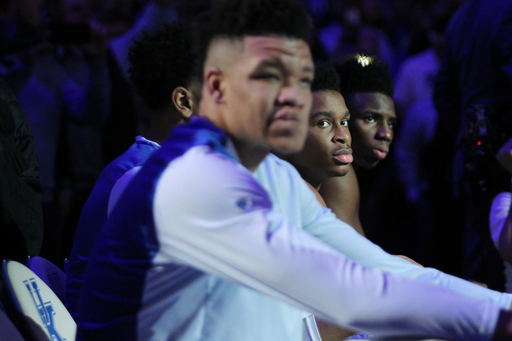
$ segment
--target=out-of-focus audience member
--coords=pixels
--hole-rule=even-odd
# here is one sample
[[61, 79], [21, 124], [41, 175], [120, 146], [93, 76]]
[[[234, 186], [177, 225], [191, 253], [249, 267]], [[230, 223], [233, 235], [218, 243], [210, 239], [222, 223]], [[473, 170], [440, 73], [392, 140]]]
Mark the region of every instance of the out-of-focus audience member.
[[404, 189], [407, 200], [404, 204], [411, 210], [412, 240], [414, 253], [413, 257], [421, 263], [430, 264], [434, 261], [436, 248], [434, 243], [436, 231], [433, 202], [431, 190], [431, 178], [428, 173], [435, 170], [435, 166], [426, 161], [425, 154], [429, 151], [435, 135], [438, 118], [438, 114], [434, 106], [432, 95], [435, 77], [438, 71], [444, 43], [444, 32], [449, 16], [445, 15], [436, 19], [428, 33], [428, 37], [430, 44], [429, 48], [404, 60], [398, 72], [395, 84], [395, 94], [394, 98], [397, 114], [400, 119], [400, 129], [397, 135], [393, 157], [398, 175], [397, 179]]
[[[64, 92], [70, 92], [65, 96], [66, 106], [63, 117], [63, 137], [66, 144], [67, 158], [69, 165], [72, 195], [66, 219], [63, 221], [64, 227], [60, 250], [60, 254], [54, 256], [55, 263], [61, 265], [63, 259], [69, 255], [79, 213], [83, 205], [105, 165], [103, 150], [102, 131], [108, 120], [110, 106], [111, 90], [107, 60], [107, 45], [112, 33], [104, 26], [93, 18], [92, 5], [92, 0], [64, 0], [64, 23], [88, 25], [91, 31], [90, 42], [85, 44], [63, 44], [61, 64], [68, 77], [61, 86]], [[70, 79], [80, 86], [68, 85]]]
[[395, 84], [395, 89], [394, 100], [397, 113], [401, 118], [407, 116], [407, 111], [411, 105], [425, 100], [432, 101], [433, 88], [436, 74], [438, 72], [445, 41], [444, 34], [447, 22], [450, 17], [444, 17], [436, 19], [428, 33], [430, 47], [423, 51], [407, 58], [403, 61], [397, 73]]
[[[105, 128], [103, 137], [105, 160], [109, 163], [123, 153], [132, 145], [134, 137], [146, 132], [151, 116], [150, 111], [144, 103], [137, 95], [129, 79], [128, 69], [131, 67], [128, 58], [129, 49], [132, 44], [132, 39], [141, 39], [143, 30], [150, 33], [158, 29], [166, 22], [171, 22], [178, 19], [190, 22], [200, 11], [208, 7], [210, 1], [204, 0], [194, 0], [190, 1], [184, 0], [177, 1], [171, 0], [149, 0], [133, 25], [121, 35], [111, 40], [109, 44], [109, 69], [112, 86], [111, 101], [109, 120]], [[120, 4], [124, 4], [124, 0], [114, 0]], [[115, 9], [123, 6], [110, 6]]]
[[2, 0], [0, 3], [0, 55], [4, 56], [10, 54], [25, 51], [43, 40], [45, 35], [43, 15], [43, 10], [44, 0]]
[[393, 82], [387, 64], [375, 57], [356, 54], [348, 57], [336, 67], [341, 80], [341, 91], [351, 115], [349, 125], [352, 138], [352, 146], [354, 161], [349, 167], [347, 174], [342, 177], [334, 177], [325, 181], [320, 189], [320, 193], [328, 206], [340, 220], [345, 221], [359, 232], [364, 235], [359, 216], [360, 192], [355, 169], [360, 168], [371, 169], [387, 156], [394, 135], [393, 133], [396, 122], [393, 99]]
[[[505, 286], [507, 292], [512, 292], [512, 212], [511, 208], [512, 202], [512, 193], [510, 191], [500, 193], [494, 198], [491, 207], [489, 218], [490, 233], [495, 246], [499, 252], [504, 261], [506, 282]], [[496, 158], [506, 171], [512, 176], [512, 139], [509, 139], [496, 154]]]
[[[447, 28], [445, 50], [434, 89], [434, 102], [439, 114], [438, 130], [444, 131], [449, 142], [444, 144], [444, 149], [451, 152], [447, 159], [453, 167], [451, 182], [455, 185], [455, 194], [462, 199], [464, 207], [464, 252], [463, 277], [486, 283], [493, 289], [504, 290], [504, 280], [501, 260], [492, 243], [488, 230], [488, 216], [493, 196], [509, 186], [509, 176], [497, 162], [494, 156], [512, 130], [512, 26], [512, 2], [500, 0], [469, 0], [459, 8], [450, 21]], [[445, 162], [442, 149], [438, 155], [437, 162]]]
[[361, 54], [377, 56], [383, 61], [387, 63], [390, 70], [391, 75], [395, 75], [396, 71], [397, 63], [395, 59], [395, 53], [387, 35], [383, 30], [375, 27], [365, 25], [360, 27], [356, 35], [355, 46], [354, 52]]
[[[104, 165], [102, 161], [101, 138], [100, 128], [106, 121], [109, 107], [110, 89], [106, 59], [106, 34], [99, 28], [91, 31], [89, 44], [79, 44], [69, 40], [60, 45], [58, 38], [54, 45], [44, 42], [25, 61], [25, 66], [30, 73], [18, 95], [19, 100], [23, 107], [32, 126], [40, 163], [41, 181], [43, 189], [43, 201], [45, 224], [45, 232], [42, 255], [61, 267], [65, 255], [65, 236], [68, 224], [65, 220], [65, 207], [76, 206], [80, 195], [95, 180]], [[57, 198], [56, 185], [56, 163], [60, 137], [69, 151], [70, 170], [74, 195], [61, 204]], [[53, 17], [54, 23], [59, 23], [63, 29], [81, 24], [88, 28], [91, 20], [91, 14], [86, 2], [78, 0], [68, 0], [63, 3], [62, 18]]]
[[192, 75], [194, 58], [191, 49], [191, 36], [187, 30], [177, 23], [173, 23], [151, 34], [144, 34], [140, 40], [135, 40], [129, 54], [131, 80], [139, 94], [151, 109], [152, 115], [151, 125], [145, 136], [138, 136], [135, 143], [124, 153], [105, 168], [85, 204], [80, 217], [70, 258], [66, 266], [67, 280], [66, 305], [72, 316], [76, 316], [84, 275], [94, 243], [108, 215], [109, 209], [121, 193], [114, 194], [113, 188], [118, 181], [122, 187], [132, 178], [132, 169], [141, 165], [167, 138], [173, 126], [187, 120], [195, 112], [199, 98], [199, 81], [194, 81]]
[[[26, 115], [15, 94], [4, 78], [0, 76], [0, 260], [6, 258], [23, 262], [27, 255], [38, 255], [41, 249], [43, 237], [42, 191], [39, 176], [39, 168], [35, 143], [32, 129]], [[42, 9], [43, 1], [39, 0], [0, 1], [0, 75], [17, 62], [10, 54], [22, 52], [32, 47], [43, 39], [44, 33], [42, 26]], [[3, 63], [9, 64], [4, 67]]]
[[3, 79], [0, 77], [0, 259], [7, 258], [21, 262], [25, 261], [27, 255], [39, 255], [43, 239], [43, 220], [41, 199], [42, 193], [40, 185], [36, 148], [31, 128], [22, 107]]

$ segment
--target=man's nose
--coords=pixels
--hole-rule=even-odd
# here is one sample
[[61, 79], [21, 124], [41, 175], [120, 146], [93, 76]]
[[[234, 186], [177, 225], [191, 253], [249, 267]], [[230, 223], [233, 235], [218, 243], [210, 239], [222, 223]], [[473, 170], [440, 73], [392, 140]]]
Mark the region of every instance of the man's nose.
[[391, 127], [385, 122], [386, 123], [382, 123], [377, 132], [377, 138], [383, 140], [391, 142], [393, 138], [393, 131]]
[[304, 91], [301, 91], [299, 85], [289, 85], [282, 88], [278, 97], [278, 103], [283, 106], [287, 106], [302, 107], [305, 103], [305, 96]]
[[346, 127], [342, 125], [338, 125], [335, 129], [335, 133], [333, 138], [333, 142], [341, 142], [339, 143], [350, 145], [351, 143], [351, 136], [349, 130], [348, 132], [348, 127]]

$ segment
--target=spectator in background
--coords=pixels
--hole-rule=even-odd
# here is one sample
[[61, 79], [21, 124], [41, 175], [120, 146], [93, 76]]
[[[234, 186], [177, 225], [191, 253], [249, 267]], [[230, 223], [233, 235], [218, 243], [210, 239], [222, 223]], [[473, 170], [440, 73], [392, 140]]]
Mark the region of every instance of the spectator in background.
[[[436, 232], [434, 212], [432, 197], [430, 179], [428, 173], [436, 171], [434, 165], [426, 164], [425, 159], [425, 154], [428, 148], [432, 144], [437, 126], [438, 114], [435, 109], [432, 96], [435, 77], [439, 69], [440, 59], [444, 45], [444, 32], [449, 16], [444, 16], [435, 20], [432, 28], [428, 33], [431, 47], [419, 53], [404, 60], [398, 72], [395, 84], [395, 93], [394, 100], [397, 112], [401, 122], [395, 145], [394, 159], [398, 175], [397, 178], [404, 189], [407, 199], [407, 206], [413, 211], [411, 224], [413, 228], [412, 235], [413, 251], [412, 258], [423, 264], [433, 264], [436, 252], [435, 232]], [[444, 229], [448, 228], [445, 224], [439, 223]], [[447, 231], [443, 233], [448, 236]]]
[[[444, 145], [444, 149], [438, 151], [437, 161], [453, 164], [453, 176], [451, 180], [456, 186], [456, 193], [464, 201], [465, 211], [465, 253], [463, 277], [486, 283], [492, 288], [503, 290], [504, 281], [501, 261], [492, 243], [488, 230], [488, 216], [493, 196], [509, 186], [509, 177], [494, 158], [495, 153], [509, 137], [512, 130], [512, 2], [504, 0], [468, 0], [453, 16], [447, 28], [445, 50], [434, 89], [435, 106], [439, 113], [438, 134], [443, 134], [448, 141]], [[445, 157], [441, 155], [446, 151], [454, 151]]]
[[42, 192], [40, 185], [36, 149], [30, 125], [21, 106], [2, 78], [0, 78], [0, 259], [9, 258], [23, 263], [28, 255], [39, 255], [43, 240], [43, 222], [41, 198]]
[[[28, 57], [21, 54], [18, 62], [25, 72], [13, 72], [19, 79], [14, 83], [19, 85], [17, 94], [31, 124], [39, 157], [45, 224], [45, 234], [42, 255], [61, 267], [65, 253], [62, 248], [66, 225], [62, 216], [63, 207], [58, 207], [56, 187], [56, 168], [57, 152], [60, 138], [71, 151], [74, 168], [72, 173], [73, 187], [77, 193], [85, 188], [89, 179], [103, 168], [99, 126], [105, 123], [108, 112], [109, 90], [108, 74], [105, 61], [106, 45], [107, 38], [101, 28], [93, 29], [87, 37], [91, 44], [83, 45], [84, 41], [60, 40], [59, 28], [55, 28], [49, 39], [53, 39], [55, 46], [46, 41], [30, 51]], [[84, 1], [67, 0], [60, 10], [57, 6], [52, 16], [53, 24], [62, 23], [60, 30], [64, 35], [80, 24], [89, 29], [91, 14]], [[84, 39], [84, 37], [70, 35], [72, 39]], [[65, 200], [65, 206], [69, 206], [72, 198]], [[62, 13], [63, 17], [58, 18], [57, 13]], [[60, 136], [62, 128], [65, 135]]]
[[[39, 176], [39, 168], [35, 143], [32, 129], [24, 111], [12, 90], [4, 78], [0, 77], [0, 260], [6, 258], [23, 262], [28, 255], [39, 255], [43, 241], [43, 232], [42, 191]], [[42, 0], [14, 0], [0, 2], [0, 75], [17, 63], [11, 54], [23, 52], [41, 41], [44, 34], [42, 27]], [[1, 63], [7, 63], [6, 68]]]
[[91, 41], [87, 44], [80, 44], [74, 43], [64, 45], [62, 52], [64, 57], [61, 62], [66, 73], [80, 88], [74, 89], [74, 84], [69, 85], [69, 80], [64, 80], [63, 90], [66, 95], [66, 108], [63, 118], [63, 137], [66, 142], [67, 159], [69, 163], [72, 195], [68, 214], [64, 221], [64, 229], [62, 239], [60, 259], [54, 261], [61, 266], [63, 259], [69, 255], [74, 233], [77, 223], [79, 214], [96, 181], [106, 164], [104, 160], [103, 150], [102, 131], [108, 120], [111, 95], [111, 86], [107, 64], [107, 44], [113, 33], [93, 19], [92, 0], [64, 0], [64, 24], [80, 24], [89, 25], [91, 32]]
[[360, 27], [357, 33], [356, 38], [355, 52], [358, 53], [368, 55], [377, 56], [389, 65], [391, 75], [395, 74], [397, 65], [393, 48], [385, 31], [375, 27], [365, 25], [365, 26]]
[[44, 38], [46, 32], [43, 26], [44, 21], [42, 11], [45, 0], [2, 0], [0, 3], [0, 55], [3, 56], [14, 53], [25, 51], [37, 44]]
[[[506, 282], [505, 287], [507, 292], [512, 292], [512, 212], [511, 208], [512, 202], [512, 193], [509, 191], [500, 193], [494, 198], [491, 207], [489, 218], [489, 224], [491, 237], [495, 246], [499, 252], [504, 262]], [[512, 138], [499, 149], [496, 157], [501, 166], [512, 176]]]
[[435, 20], [432, 27], [428, 33], [430, 47], [419, 53], [409, 57], [403, 61], [398, 71], [395, 82], [395, 94], [394, 99], [398, 115], [401, 117], [406, 116], [406, 112], [413, 104], [425, 101], [433, 101], [432, 96], [434, 83], [439, 67], [445, 41], [444, 34], [447, 23], [451, 15], [448, 15]]

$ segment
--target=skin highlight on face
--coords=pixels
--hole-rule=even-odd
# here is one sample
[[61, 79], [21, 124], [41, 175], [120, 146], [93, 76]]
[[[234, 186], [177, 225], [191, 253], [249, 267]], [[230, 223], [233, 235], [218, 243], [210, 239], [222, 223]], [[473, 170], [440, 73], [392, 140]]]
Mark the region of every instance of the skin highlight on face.
[[350, 114], [348, 110], [343, 97], [338, 91], [321, 91], [313, 93], [313, 103], [309, 121], [309, 128], [304, 149], [299, 153], [286, 158], [296, 167], [303, 178], [316, 189], [319, 189], [322, 182], [331, 177], [343, 176], [349, 171], [349, 166], [353, 159], [351, 145], [351, 135], [349, 129]]
[[373, 92], [359, 92], [350, 95], [347, 99], [347, 104], [352, 115], [351, 120], [349, 125], [352, 136], [352, 146], [354, 153], [354, 167], [373, 168], [388, 155], [389, 148], [394, 136], [394, 128], [396, 124], [396, 117], [394, 105], [392, 98], [381, 93]]
[[[232, 140], [243, 164], [253, 170], [269, 151], [274, 150], [284, 154], [296, 152], [302, 149], [306, 136], [308, 119], [312, 100], [310, 87], [314, 76], [314, 68], [309, 47], [305, 41], [281, 37], [249, 36], [239, 40], [220, 39], [212, 42], [205, 65], [204, 80], [200, 113], [228, 134]], [[206, 106], [214, 106], [214, 110], [207, 110]]]

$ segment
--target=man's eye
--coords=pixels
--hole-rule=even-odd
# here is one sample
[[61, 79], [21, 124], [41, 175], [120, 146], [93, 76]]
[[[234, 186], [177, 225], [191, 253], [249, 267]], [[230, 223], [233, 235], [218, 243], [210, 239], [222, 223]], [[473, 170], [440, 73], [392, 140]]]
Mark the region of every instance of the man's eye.
[[388, 121], [388, 125], [390, 128], [394, 128], [396, 124], [396, 122], [392, 121]]
[[368, 123], [372, 123], [375, 122], [375, 118], [372, 116], [367, 116], [366, 118], [365, 116], [365, 121], [370, 122]]
[[330, 126], [331, 125], [329, 121], [325, 120], [321, 120], [323, 121], [320, 121], [315, 125], [320, 128], [325, 128]]
[[300, 80], [301, 85], [307, 87], [311, 87], [312, 81], [312, 79], [308, 78], [304, 78]]
[[348, 120], [342, 120], [341, 123], [342, 126], [348, 126]]
[[256, 78], [268, 81], [275, 81], [279, 80], [279, 76], [275, 74], [265, 73], [266, 74], [261, 74], [256, 77]]

